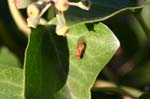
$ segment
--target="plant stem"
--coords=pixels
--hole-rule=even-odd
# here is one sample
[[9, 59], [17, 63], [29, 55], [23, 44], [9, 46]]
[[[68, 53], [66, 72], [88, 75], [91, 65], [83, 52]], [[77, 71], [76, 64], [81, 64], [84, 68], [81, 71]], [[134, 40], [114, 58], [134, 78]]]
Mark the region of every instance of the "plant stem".
[[112, 92], [116, 92], [122, 94], [124, 96], [129, 96], [134, 99], [137, 99], [144, 93], [139, 90], [134, 88], [133, 88], [125, 86], [118, 86], [115, 84], [111, 82], [101, 80], [97, 80], [92, 89], [92, 91], [105, 91], [109, 92], [107, 91]]
[[18, 9], [17, 9], [15, 4], [14, 1], [15, 0], [8, 0], [8, 4], [10, 11], [11, 14], [16, 24], [21, 31], [28, 37], [30, 34], [30, 28], [27, 27], [27, 23], [25, 21], [23, 17], [20, 13]]

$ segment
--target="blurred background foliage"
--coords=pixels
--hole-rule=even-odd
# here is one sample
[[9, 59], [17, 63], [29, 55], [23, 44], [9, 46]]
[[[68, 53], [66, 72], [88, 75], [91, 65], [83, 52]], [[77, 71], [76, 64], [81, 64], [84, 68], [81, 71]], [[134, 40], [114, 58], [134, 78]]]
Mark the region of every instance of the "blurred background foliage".
[[[119, 14], [116, 15], [107, 20], [103, 21], [115, 34], [117, 36], [121, 43], [120, 47], [112, 59], [99, 75], [97, 79], [101, 79], [109, 81], [115, 83], [119, 85], [123, 85], [133, 87], [145, 92], [146, 93], [150, 93], [150, 5], [147, 5], [141, 10], [134, 13], [126, 12]], [[26, 47], [27, 41], [27, 39], [25, 35], [19, 31], [10, 14], [7, 3], [7, 0], [0, 0], [0, 7], [1, 11], [0, 20], [0, 64], [4, 64], [7, 65], [12, 64], [15, 66], [19, 66], [22, 68], [24, 57], [24, 52]], [[118, 93], [114, 93], [114, 94], [101, 91], [99, 92], [92, 92], [92, 95], [93, 99], [100, 99], [100, 97], [104, 99], [118, 99], [122, 98], [120, 94]], [[143, 0], [129, 0], [131, 1], [127, 4], [130, 5], [140, 5]], [[22, 14], [26, 17], [26, 12], [25, 10], [21, 10]], [[142, 98], [142, 97], [139, 99], [150, 99], [148, 98]], [[149, 0], [146, 1], [149, 3]]]
[[[20, 62], [20, 65], [18, 66], [21, 66], [23, 62], [24, 52], [24, 51], [26, 47], [27, 39], [24, 35], [24, 34], [19, 31], [15, 23], [12, 18], [10, 13], [9, 10], [7, 3], [7, 0], [1, 0], [0, 3], [0, 8], [2, 12], [1, 11], [0, 20], [0, 44], [1, 48], [5, 46], [8, 47], [9, 51], [13, 53], [14, 53], [14, 54]], [[9, 60], [9, 56], [8, 58], [5, 59], [8, 60]], [[1, 49], [0, 52], [2, 53]], [[24, 10], [23, 13], [25, 12]]]

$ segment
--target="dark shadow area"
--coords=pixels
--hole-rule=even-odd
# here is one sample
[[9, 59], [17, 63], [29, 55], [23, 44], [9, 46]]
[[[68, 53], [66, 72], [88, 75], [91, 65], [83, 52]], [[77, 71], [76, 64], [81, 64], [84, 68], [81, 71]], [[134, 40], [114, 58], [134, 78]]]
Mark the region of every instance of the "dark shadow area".
[[94, 24], [92, 23], [89, 23], [85, 24], [88, 30], [91, 31], [95, 32], [94, 28]]
[[61, 64], [58, 69], [58, 71], [61, 77], [60, 77], [63, 81], [64, 84], [66, 82], [69, 70], [69, 50], [68, 45], [67, 38], [63, 36], [58, 36], [55, 32], [56, 27], [55, 25], [51, 25], [50, 28], [51, 33], [50, 31], [49, 33], [51, 41], [52, 44], [56, 53], [56, 55], [60, 55], [56, 58], [60, 61], [62, 61], [58, 64]]
[[26, 67], [25, 65], [26, 73], [26, 84], [26, 98], [29, 99], [31, 97], [35, 99], [51, 99], [55, 96], [53, 95], [58, 92], [65, 84], [67, 80], [69, 68], [69, 53], [67, 41], [66, 37], [58, 36], [56, 35], [55, 30], [55, 26], [50, 26], [50, 28], [46, 28], [43, 26], [38, 26], [31, 34], [30, 39], [30, 43], [29, 43], [26, 55]]

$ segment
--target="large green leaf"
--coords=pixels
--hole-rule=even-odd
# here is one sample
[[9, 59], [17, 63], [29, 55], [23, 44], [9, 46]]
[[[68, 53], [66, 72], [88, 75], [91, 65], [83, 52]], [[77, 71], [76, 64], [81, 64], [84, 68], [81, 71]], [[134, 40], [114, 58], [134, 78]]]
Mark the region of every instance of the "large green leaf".
[[9, 66], [0, 65], [0, 99], [24, 99], [23, 96], [23, 81], [22, 77], [23, 79], [22, 75], [23, 77], [22, 72], [22, 70], [18, 68]]
[[[50, 32], [46, 31], [46, 28], [41, 26], [40, 26], [36, 28], [38, 29], [33, 30], [31, 34], [28, 46], [26, 51], [25, 70], [25, 94], [27, 98], [28, 99], [49, 99], [48, 97], [52, 96], [55, 93], [63, 86], [66, 80], [67, 73], [66, 76], [64, 73], [68, 71], [69, 61], [69, 57], [67, 43], [66, 38], [62, 37], [57, 37], [59, 36], [54, 35]], [[63, 69], [67, 68], [66, 69], [66, 70]]]
[[[91, 22], [102, 21], [107, 19], [119, 13], [127, 11], [128, 12], [133, 11], [137, 9], [141, 9], [143, 7], [141, 6], [137, 6], [136, 3], [132, 3], [135, 1], [129, 0], [91, 0], [92, 4], [91, 9], [89, 11], [85, 11], [76, 7], [70, 7], [69, 11], [65, 12], [66, 18], [69, 24], [71, 23], [72, 25], [72, 23], [81, 22], [87, 23]], [[74, 1], [79, 1], [77, 0], [71, 0]]]
[[[27, 99], [90, 99], [90, 89], [95, 81], [97, 76], [102, 69], [108, 62], [119, 46], [119, 42], [113, 34], [108, 27], [101, 23], [96, 24], [79, 24], [71, 26], [69, 31], [66, 37], [62, 37], [58, 36], [54, 33], [53, 26], [47, 31], [44, 27], [40, 26], [33, 30], [32, 31], [26, 52], [25, 67], [25, 95]], [[84, 56], [79, 60], [76, 59], [75, 50], [76, 50], [77, 42], [79, 38], [84, 38], [86, 45]]]
[[[84, 25], [82, 24], [78, 25], [74, 25], [71, 29], [67, 35], [68, 39], [69, 50], [70, 60], [70, 66], [68, 78], [65, 86], [55, 95], [56, 99], [90, 99], [90, 89], [95, 81], [97, 76], [102, 69], [108, 62], [111, 58], [114, 53], [119, 46], [119, 42], [118, 41], [111, 31], [104, 24], [100, 23], [101, 24], [90, 24]], [[82, 59], [78, 61], [75, 56], [76, 45], [79, 38], [80, 38], [82, 37], [85, 39], [87, 47], [86, 46], [86, 50], [83, 59]]]

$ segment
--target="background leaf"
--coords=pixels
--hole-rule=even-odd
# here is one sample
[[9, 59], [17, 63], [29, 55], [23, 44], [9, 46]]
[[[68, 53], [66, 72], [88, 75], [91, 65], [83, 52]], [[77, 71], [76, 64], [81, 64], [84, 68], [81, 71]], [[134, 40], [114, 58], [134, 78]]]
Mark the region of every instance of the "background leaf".
[[22, 74], [22, 70], [18, 68], [9, 66], [1, 65], [0, 63], [0, 99], [24, 99], [22, 94], [23, 92], [23, 83], [22, 79], [23, 81], [22, 77], [23, 79]]
[[[26, 98], [31, 99], [86, 99], [90, 99], [90, 89], [95, 81], [98, 74], [111, 58], [114, 53], [119, 46], [119, 42], [110, 30], [104, 24], [100, 23], [101, 24], [78, 24], [71, 27], [69, 32], [66, 37], [61, 37], [57, 36], [51, 26], [49, 32], [43, 27], [40, 26], [36, 29], [32, 31], [26, 52], [25, 71], [25, 94]], [[87, 45], [84, 56], [81, 60], [77, 61], [75, 55], [76, 46], [77, 42], [80, 37], [84, 37]]]
[[[135, 2], [136, 1], [128, 0], [91, 0], [92, 4], [92, 5], [89, 11], [86, 11], [76, 7], [70, 7], [69, 11], [66, 12], [65, 15], [68, 23], [71, 24], [80, 22], [84, 22], [88, 23], [91, 22], [102, 21], [107, 19], [119, 13], [123, 12], [128, 11], [128, 12], [133, 11], [136, 9], [139, 9], [143, 7], [141, 6], [137, 6]], [[73, 1], [78, 1], [76, 0], [70, 0]]]
[[7, 49], [9, 48], [3, 47], [0, 49], [0, 64], [4, 64], [10, 66], [8, 65], [13, 66], [20, 66], [21, 64], [19, 62], [18, 58], [12, 53]]

